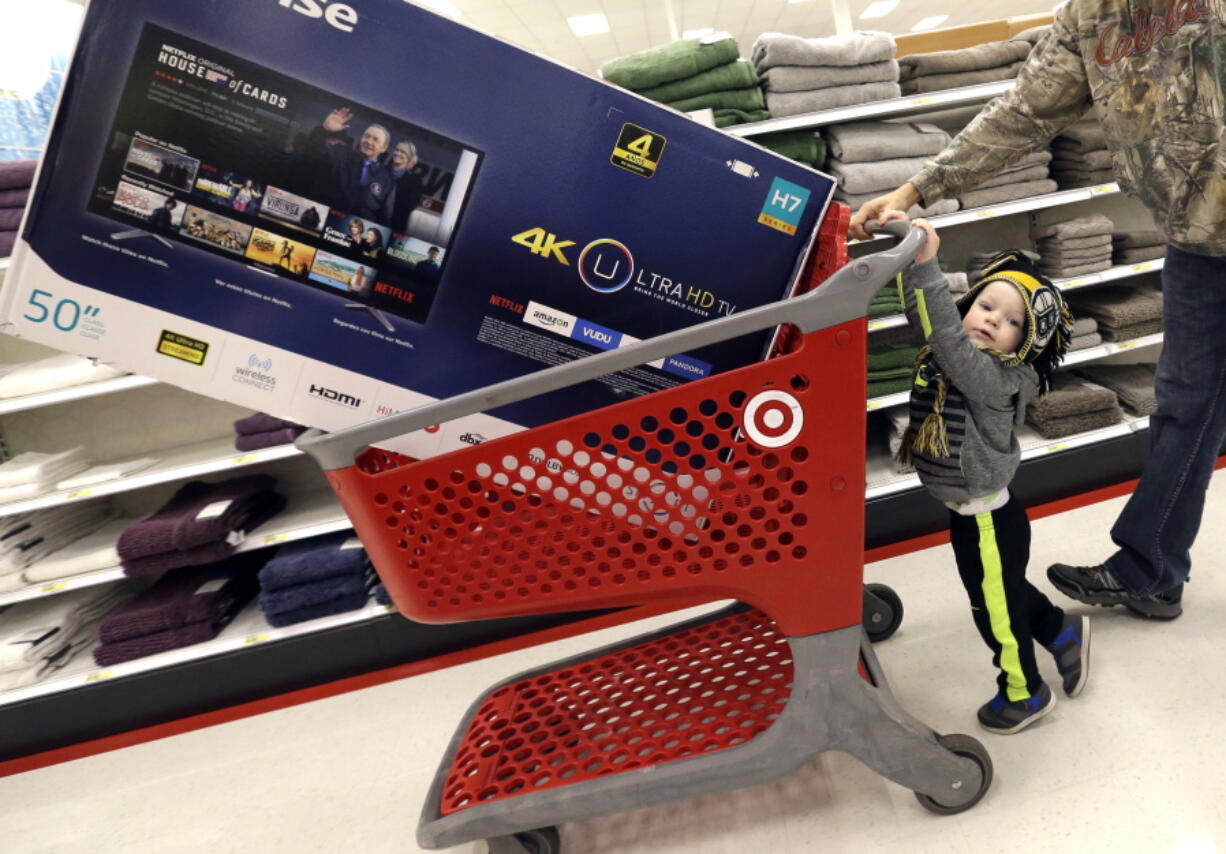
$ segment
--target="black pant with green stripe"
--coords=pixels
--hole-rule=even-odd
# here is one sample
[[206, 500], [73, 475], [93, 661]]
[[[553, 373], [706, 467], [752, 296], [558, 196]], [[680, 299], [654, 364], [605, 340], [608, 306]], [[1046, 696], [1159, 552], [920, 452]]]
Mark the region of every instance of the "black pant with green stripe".
[[1050, 645], [1061, 631], [1064, 612], [1025, 579], [1030, 547], [1030, 524], [1025, 510], [1014, 496], [1009, 501], [997, 510], [969, 516], [951, 512], [951, 540], [960, 576], [969, 597], [975, 624], [982, 638], [992, 651], [994, 665], [999, 668], [998, 685], [1007, 700], [1014, 701], [1030, 696], [1037, 691], [1042, 681], [1035, 662], [1034, 643]]

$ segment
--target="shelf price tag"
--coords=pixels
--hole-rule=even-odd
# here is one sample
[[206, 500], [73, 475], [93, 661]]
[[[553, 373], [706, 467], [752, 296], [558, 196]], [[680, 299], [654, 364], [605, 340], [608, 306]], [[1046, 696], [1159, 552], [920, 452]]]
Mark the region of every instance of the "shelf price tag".
[[1069, 280], [1061, 284], [1060, 287], [1062, 290], [1066, 290], [1078, 288], [1090, 283], [1091, 279], [1083, 277]]
[[996, 217], [1001, 215], [999, 211], [995, 209], [986, 209], [975, 212], [975, 218], [980, 219]]
[[68, 584], [60, 582], [62, 583], [57, 583], [45, 585], [39, 589], [39, 594], [49, 594], [58, 592], [67, 589]]
[[246, 645], [257, 644], [269, 640], [270, 635], [266, 633], [264, 634], [254, 635], [246, 637], [243, 642]]
[[1134, 340], [1135, 341], [1131, 341], [1121, 342], [1115, 345], [1116, 352], [1133, 348], [1137, 346], [1138, 342]]
[[94, 490], [90, 489], [83, 489], [68, 493], [65, 500], [74, 500], [88, 497], [94, 494]]
[[1064, 449], [1068, 447], [1068, 443], [1058, 443], [1046, 446], [1045, 451], [1047, 453], [1053, 453]]
[[875, 410], [883, 406], [883, 401], [879, 399], [869, 400], [867, 404], [867, 409], [870, 411]]
[[1155, 269], [1156, 265], [1154, 261], [1150, 261], [1134, 265], [1131, 268], [1131, 272], [1138, 273], [1149, 271]]
[[1118, 183], [1110, 183], [1108, 184], [1100, 185], [1089, 188], [1091, 195], [1113, 194], [1118, 192]]
[[282, 542], [288, 540], [291, 536], [287, 533], [281, 533], [277, 534], [271, 534], [264, 537], [263, 542], [265, 545], [269, 545]]
[[98, 681], [112, 677], [115, 672], [108, 670], [104, 671], [98, 671], [90, 674], [85, 677], [85, 681], [88, 683]]
[[923, 97], [913, 99], [908, 102], [908, 106], [921, 106], [935, 102], [935, 97]]
[[258, 455], [253, 454], [244, 455], [235, 457], [230, 460], [230, 465], [240, 465], [254, 462], [258, 459]]

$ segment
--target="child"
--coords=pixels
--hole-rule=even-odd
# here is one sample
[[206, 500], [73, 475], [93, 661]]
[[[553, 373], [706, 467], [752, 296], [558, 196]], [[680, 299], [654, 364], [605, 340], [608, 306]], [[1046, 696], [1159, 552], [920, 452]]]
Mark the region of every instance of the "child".
[[[913, 224], [926, 232], [927, 244], [898, 283], [910, 322], [921, 327], [927, 344], [917, 356], [910, 401], [910, 423], [898, 456], [913, 463], [927, 491], [950, 508], [950, 535], [959, 574], [970, 599], [974, 621], [999, 670], [997, 695], [978, 710], [978, 722], [991, 733], [1016, 733], [1052, 710], [1056, 699], [1038, 673], [1032, 641], [1038, 641], [1054, 656], [1066, 696], [1076, 697], [1084, 687], [1089, 673], [1089, 624], [1084, 617], [1066, 614], [1024, 578], [1029, 556], [1030, 526], [1025, 510], [1008, 489], [1021, 457], [1015, 427], [1023, 422], [1027, 403], [1050, 389], [1052, 374], [1068, 348], [1072, 319], [1058, 290], [1017, 250], [999, 253], [955, 305], [935, 258], [940, 242], [933, 227], [919, 218]], [[906, 220], [906, 215], [892, 210], [881, 221]]]

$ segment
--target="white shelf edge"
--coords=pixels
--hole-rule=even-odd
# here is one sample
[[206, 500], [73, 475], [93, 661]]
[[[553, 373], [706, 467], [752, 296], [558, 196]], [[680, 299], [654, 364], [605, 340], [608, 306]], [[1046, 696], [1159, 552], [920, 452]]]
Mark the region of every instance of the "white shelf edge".
[[135, 375], [130, 375], [56, 390], [0, 400], [0, 415], [44, 407], [60, 403], [105, 395], [156, 384], [157, 380]]
[[904, 391], [893, 394], [869, 399], [867, 402], [867, 411], [871, 412], [890, 407], [907, 403], [909, 401], [910, 391]]
[[1066, 367], [1072, 365], [1094, 360], [1117, 353], [1135, 349], [1140, 349], [1161, 343], [1163, 339], [1163, 333], [1159, 332], [1151, 335], [1119, 342], [1111, 342], [1095, 347], [1071, 352], [1065, 359], [1060, 367]]
[[868, 332], [870, 333], [883, 330], [907, 325], [907, 320], [904, 314], [899, 314], [895, 315], [890, 315], [879, 318], [868, 320]]
[[1104, 195], [1113, 195], [1120, 191], [1115, 182], [1091, 187], [1062, 190], [1051, 193], [1027, 197], [988, 207], [973, 208], [933, 217], [929, 220], [935, 228], [947, 227], [1041, 209], [1071, 204]]
[[[228, 633], [225, 629], [217, 638], [198, 644], [149, 656], [109, 667], [93, 667], [87, 671], [56, 678], [0, 693], [1, 706], [84, 687], [99, 681], [117, 679], [240, 650], [253, 645], [274, 642], [355, 623], [368, 621], [395, 611], [394, 607], [379, 605], [371, 598], [364, 607], [356, 610], [297, 624], [280, 629], [269, 627], [264, 631]], [[92, 646], [87, 650], [82, 650], [79, 655], [92, 656]], [[254, 600], [243, 611], [258, 607]]]
[[220, 454], [213, 459], [162, 468], [157, 467], [123, 478], [80, 489], [54, 492], [27, 499], [0, 504], [0, 517], [59, 506], [79, 500], [117, 494], [153, 485], [300, 455], [300, 451], [293, 445], [284, 445], [245, 453]]
[[9, 266], [10, 262], [10, 257], [0, 258], [0, 279], [2, 279], [4, 274], [7, 270]]
[[850, 121], [905, 115], [920, 112], [928, 112], [988, 100], [1012, 89], [1016, 81], [1007, 80], [904, 96], [897, 98], [772, 119], [732, 126], [724, 129], [728, 134], [747, 138], [775, 132], [813, 128]]

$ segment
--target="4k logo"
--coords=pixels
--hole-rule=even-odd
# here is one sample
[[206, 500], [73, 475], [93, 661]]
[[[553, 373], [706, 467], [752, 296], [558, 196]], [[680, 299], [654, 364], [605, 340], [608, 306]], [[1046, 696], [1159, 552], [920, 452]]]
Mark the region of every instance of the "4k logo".
[[563, 265], [571, 265], [562, 250], [568, 247], [575, 245], [574, 241], [560, 239], [554, 234], [546, 231], [539, 226], [514, 235], [510, 238], [513, 242], [526, 247], [534, 254], [547, 258], [553, 258]]

